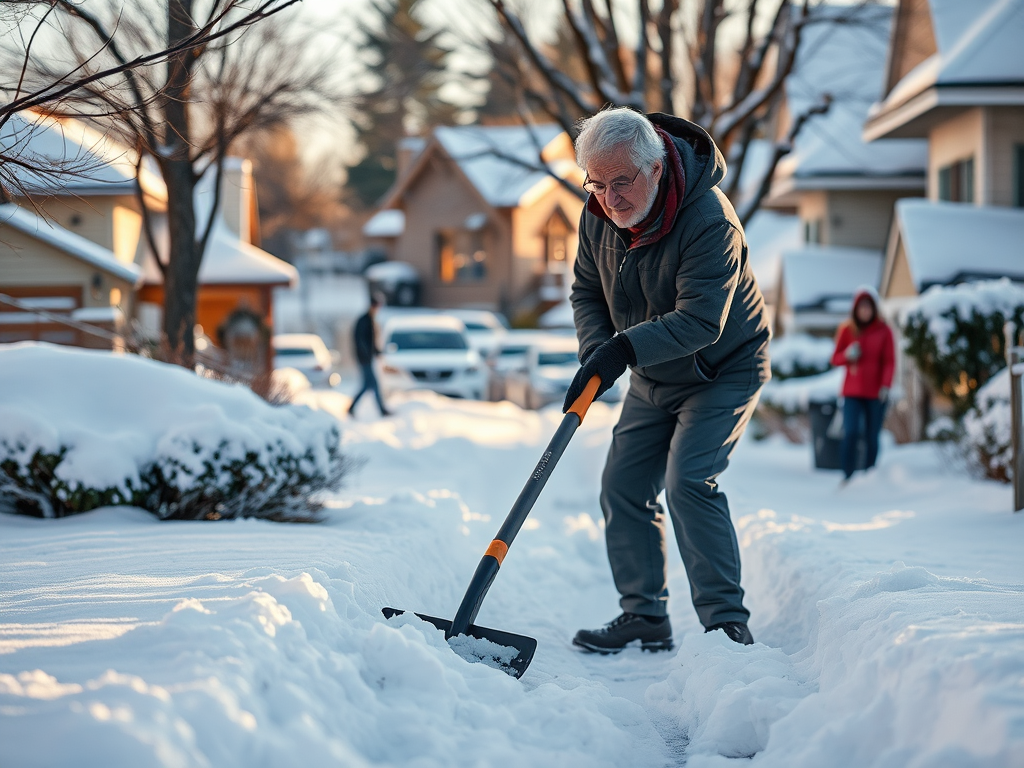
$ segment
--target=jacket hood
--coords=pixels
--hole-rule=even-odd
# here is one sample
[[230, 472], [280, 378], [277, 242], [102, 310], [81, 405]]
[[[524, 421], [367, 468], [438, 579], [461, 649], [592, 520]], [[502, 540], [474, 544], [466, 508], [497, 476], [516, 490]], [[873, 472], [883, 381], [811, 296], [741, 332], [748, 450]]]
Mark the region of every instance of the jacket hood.
[[871, 301], [874, 311], [874, 315], [871, 321], [873, 323], [880, 319], [880, 299], [876, 289], [869, 285], [862, 285], [856, 289], [851, 306], [850, 313], [852, 322], [858, 327], [863, 327], [856, 315], [856, 307], [861, 300], [866, 298]]
[[686, 189], [681, 207], [685, 207], [722, 181], [725, 177], [727, 169], [724, 157], [707, 132], [696, 123], [671, 115], [657, 112], [647, 114], [648, 119], [671, 136], [681, 156], [686, 176]]

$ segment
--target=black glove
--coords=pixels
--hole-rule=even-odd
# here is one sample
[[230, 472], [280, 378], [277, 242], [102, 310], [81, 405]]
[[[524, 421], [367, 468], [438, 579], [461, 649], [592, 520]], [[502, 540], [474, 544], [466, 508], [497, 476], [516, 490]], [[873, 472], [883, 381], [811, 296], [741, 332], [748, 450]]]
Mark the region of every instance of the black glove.
[[585, 360], [568, 389], [562, 412], [566, 413], [582, 393], [587, 383], [595, 375], [601, 377], [595, 400], [607, 391], [629, 366], [635, 366], [637, 362], [633, 348], [626, 335], [618, 334], [596, 348]]

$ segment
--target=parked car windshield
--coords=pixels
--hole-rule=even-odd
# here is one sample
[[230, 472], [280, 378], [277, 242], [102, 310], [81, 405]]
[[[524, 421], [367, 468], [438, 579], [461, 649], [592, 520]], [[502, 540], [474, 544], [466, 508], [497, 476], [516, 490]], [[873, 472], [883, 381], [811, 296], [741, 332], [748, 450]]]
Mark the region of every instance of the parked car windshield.
[[504, 356], [523, 355], [527, 352], [528, 346], [513, 346], [511, 347], [502, 347], [499, 355]]
[[314, 350], [310, 347], [295, 347], [293, 348], [275, 348], [274, 353], [277, 356], [289, 356], [310, 355], [314, 354]]
[[390, 340], [400, 351], [441, 349], [446, 350], [464, 350], [468, 348], [466, 341], [460, 333], [454, 331], [432, 330], [400, 330], [392, 333]]
[[546, 352], [538, 354], [538, 365], [542, 366], [549, 365], [553, 366], [570, 364], [578, 362], [578, 357], [576, 352]]

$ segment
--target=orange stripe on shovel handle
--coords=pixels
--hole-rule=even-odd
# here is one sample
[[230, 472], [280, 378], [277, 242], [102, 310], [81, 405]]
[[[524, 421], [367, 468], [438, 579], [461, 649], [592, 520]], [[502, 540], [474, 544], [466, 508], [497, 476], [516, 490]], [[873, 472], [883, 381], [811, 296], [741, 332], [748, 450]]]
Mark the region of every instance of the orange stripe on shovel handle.
[[600, 376], [594, 375], [588, 382], [581, 394], [569, 409], [568, 412], [577, 414], [581, 423], [594, 399], [601, 382]]
[[508, 544], [498, 539], [493, 539], [485, 552], [485, 556], [489, 555], [495, 558], [498, 562], [499, 566], [501, 565], [509, 549]]

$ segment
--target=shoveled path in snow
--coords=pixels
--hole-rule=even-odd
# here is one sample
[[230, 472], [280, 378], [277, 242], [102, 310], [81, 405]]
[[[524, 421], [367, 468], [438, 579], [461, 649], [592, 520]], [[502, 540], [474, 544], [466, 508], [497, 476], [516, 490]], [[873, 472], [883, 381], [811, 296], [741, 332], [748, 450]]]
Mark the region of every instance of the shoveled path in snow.
[[[386, 604], [450, 617], [481, 554], [538, 458], [561, 414], [524, 412], [508, 404], [462, 403], [417, 394], [400, 404], [397, 418], [348, 422], [344, 439], [349, 452], [365, 460], [319, 526], [283, 526], [257, 522], [162, 524], [135, 510], [105, 510], [58, 522], [0, 518], [0, 766], [214, 766], [603, 766], [724, 765], [754, 754], [753, 764], [782, 766], [1015, 765], [1024, 757], [1024, 590], [1020, 562], [1024, 517], [1009, 514], [1005, 487], [970, 481], [926, 446], [888, 450], [878, 471], [838, 492], [835, 475], [811, 472], [807, 447], [746, 442], [723, 480], [740, 533], [753, 630], [762, 643], [746, 649], [702, 632], [689, 604], [684, 573], [672, 548], [672, 617], [678, 652], [597, 657], [575, 653], [569, 642], [577, 627], [599, 625], [618, 613], [598, 520], [597, 483], [616, 411], [599, 403], [589, 414], [511, 551], [480, 613], [479, 623], [534, 636], [541, 645], [523, 681], [459, 659], [430, 627], [412, 619], [384, 623], [378, 610]], [[344, 408], [344, 399], [323, 395], [324, 407]]]

